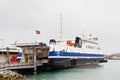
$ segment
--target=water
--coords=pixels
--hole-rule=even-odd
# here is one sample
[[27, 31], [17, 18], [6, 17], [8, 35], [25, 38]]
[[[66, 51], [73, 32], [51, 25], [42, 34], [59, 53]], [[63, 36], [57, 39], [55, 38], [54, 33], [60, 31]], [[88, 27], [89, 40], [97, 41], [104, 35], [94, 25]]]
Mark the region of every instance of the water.
[[33, 75], [32, 73], [32, 75], [28, 75], [26, 80], [120, 80], [120, 60], [112, 60], [108, 61], [108, 63], [103, 63], [99, 65], [101, 66], [97, 66], [93, 68], [94, 67], [90, 68], [81, 68], [83, 69], [79, 68], [75, 68], [69, 69], [59, 70], [44, 72], [38, 73], [37, 75]]

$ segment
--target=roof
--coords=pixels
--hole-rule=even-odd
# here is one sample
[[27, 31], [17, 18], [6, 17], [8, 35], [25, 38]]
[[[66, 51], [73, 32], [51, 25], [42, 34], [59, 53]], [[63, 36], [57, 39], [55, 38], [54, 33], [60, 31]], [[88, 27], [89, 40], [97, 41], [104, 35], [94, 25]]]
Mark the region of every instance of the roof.
[[[18, 52], [20, 51], [16, 48], [9, 48], [9, 52]], [[7, 52], [7, 48], [0, 48], [0, 52]]]
[[21, 47], [32, 46], [36, 46], [40, 44], [38, 43], [19, 43], [14, 45], [17, 47]]
[[17, 47], [27, 47], [40, 46], [47, 46], [46, 43], [42, 42], [36, 42], [34, 43], [19, 43], [14, 45]]

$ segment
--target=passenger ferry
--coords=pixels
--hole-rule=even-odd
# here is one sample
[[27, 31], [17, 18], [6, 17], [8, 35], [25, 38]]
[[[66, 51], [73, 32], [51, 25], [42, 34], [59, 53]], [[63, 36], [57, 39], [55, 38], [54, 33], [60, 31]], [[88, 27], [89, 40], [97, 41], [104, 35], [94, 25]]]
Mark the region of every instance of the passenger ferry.
[[98, 38], [86, 37], [80, 38], [82, 37], [75, 37], [75, 39], [71, 40], [72, 39], [64, 40], [59, 40], [51, 39], [49, 42], [50, 49], [48, 58], [49, 60], [49, 64], [54, 68], [61, 68], [74, 67], [87, 65], [92, 64], [97, 64], [101, 62], [104, 62], [104, 55], [99, 46], [98, 42]]
[[[33, 43], [20, 43], [16, 44], [16, 47], [20, 47], [22, 50], [22, 54], [20, 62], [25, 63], [35, 64], [33, 65], [35, 66], [39, 66], [36, 68], [41, 69], [46, 69], [44, 70], [54, 69], [58, 69], [63, 68], [78, 67], [91, 65], [95, 65], [101, 62], [105, 62], [104, 57], [104, 55], [99, 46], [98, 42], [98, 38], [86, 37], [76, 37], [73, 39], [63, 39], [58, 40], [52, 39], [50, 40], [48, 46], [46, 43], [40, 42], [42, 43], [37, 42]], [[41, 68], [38, 68], [39, 67]]]

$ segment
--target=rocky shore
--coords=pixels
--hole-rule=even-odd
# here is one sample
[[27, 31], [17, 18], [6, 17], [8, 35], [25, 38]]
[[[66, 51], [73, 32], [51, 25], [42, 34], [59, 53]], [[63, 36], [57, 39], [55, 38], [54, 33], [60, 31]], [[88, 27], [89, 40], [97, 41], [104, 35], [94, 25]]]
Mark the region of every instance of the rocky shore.
[[9, 70], [2, 69], [1, 71], [0, 69], [0, 80], [23, 80], [24, 76], [16, 72]]

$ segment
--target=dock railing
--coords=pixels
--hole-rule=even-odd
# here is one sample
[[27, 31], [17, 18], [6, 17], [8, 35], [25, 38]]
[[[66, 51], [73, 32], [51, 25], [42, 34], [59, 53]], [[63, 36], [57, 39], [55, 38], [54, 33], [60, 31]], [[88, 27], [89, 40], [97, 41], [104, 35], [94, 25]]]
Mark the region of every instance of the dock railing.
[[5, 68], [14, 67], [27, 66], [32, 66], [34, 64], [32, 63], [23, 62], [21, 63], [0, 63], [0, 68]]
[[[9, 62], [11, 63], [0, 63], [0, 69], [6, 68], [9, 69], [13, 69], [18, 68], [16, 69], [23, 68], [34, 68], [34, 62], [19, 62], [13, 63]], [[36, 63], [37, 66], [41, 66], [45, 63], [48, 63], [48, 60], [47, 59], [43, 59], [41, 60], [37, 60]]]

